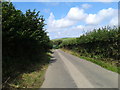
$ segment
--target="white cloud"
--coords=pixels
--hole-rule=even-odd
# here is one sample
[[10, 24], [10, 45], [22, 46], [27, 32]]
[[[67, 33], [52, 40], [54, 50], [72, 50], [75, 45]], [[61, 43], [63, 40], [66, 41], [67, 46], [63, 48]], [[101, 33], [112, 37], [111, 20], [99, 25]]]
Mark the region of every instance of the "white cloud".
[[91, 7], [91, 5], [89, 4], [82, 4], [82, 6], [81, 4], [82, 8], [87, 9]]
[[86, 16], [87, 15], [84, 11], [84, 10], [77, 7], [74, 7], [70, 9], [67, 15], [67, 18], [71, 20], [78, 20], [76, 21], [84, 19]]
[[71, 28], [74, 32], [74, 30], [84, 30], [85, 26], [83, 25], [76, 25], [78, 26], [74, 26]]
[[79, 25], [75, 28], [78, 29], [83, 30], [85, 27], [86, 26], [80, 25]]
[[65, 28], [75, 24], [76, 22], [77, 21], [72, 21], [66, 17], [64, 18], [58, 19], [60, 20], [55, 20], [53, 13], [50, 13], [50, 15], [48, 19], [48, 27], [51, 28]]
[[75, 24], [79, 21], [81, 20], [82, 22], [83, 18], [84, 20], [87, 15], [88, 14], [84, 13], [84, 10], [77, 7], [72, 7], [74, 8], [71, 8], [66, 16], [60, 19], [56, 20], [55, 21], [55, 17], [53, 13], [51, 12], [49, 17], [48, 20], [48, 24], [47, 24], [49, 28], [66, 28], [71, 26]]
[[43, 12], [48, 13], [50, 12], [50, 9], [44, 9]]
[[74, 30], [81, 31], [83, 32], [81, 33], [85, 33], [85, 32], [93, 30], [93, 29], [103, 27], [99, 25], [76, 25], [78, 26], [74, 26], [71, 28], [74, 32]]
[[109, 9], [104, 9], [100, 10], [97, 14], [88, 14], [88, 15], [86, 19], [86, 23], [89, 24], [99, 24], [104, 20], [105, 20], [109, 18], [113, 18], [111, 17], [116, 16], [117, 12], [118, 11], [112, 8], [107, 8]]
[[115, 18], [112, 18], [109, 25], [112, 26], [118, 26], [118, 17], [113, 17]]
[[87, 32], [88, 31], [90, 31], [96, 28], [98, 28], [102, 26], [98, 26], [86, 25], [88, 26], [82, 25], [76, 25], [78, 26], [73, 26], [68, 28], [60, 29], [55, 30], [57, 31], [50, 32], [50, 36], [52, 36], [51, 39], [59, 38], [70, 37], [78, 37], [83, 34]]
[[[74, 7], [70, 9], [66, 16], [60, 19], [56, 20], [54, 15], [51, 11], [49, 18], [48, 19], [48, 24], [47, 22], [48, 28], [56, 29], [54, 28], [58, 29], [56, 28], [66, 28], [74, 25], [78, 22], [84, 22], [89, 25], [96, 25], [102, 23], [102, 21], [104, 21], [108, 19], [111, 19], [112, 17], [116, 17], [117, 13], [117, 10], [112, 8], [104, 9], [100, 10], [98, 13], [94, 14], [89, 14], [85, 13], [84, 9], [81, 9], [77, 7]], [[114, 20], [110, 21], [113, 22], [113, 21]]]
[[[99, 11], [95, 14], [89, 13], [85, 13], [84, 9], [82, 9], [78, 7], [71, 7], [66, 16], [59, 19], [55, 19], [55, 17], [53, 13], [51, 12], [49, 17], [47, 21], [47, 31], [51, 34], [49, 35], [53, 37], [51, 38], [57, 38], [68, 37], [79, 36], [84, 33], [88, 31], [90, 31], [94, 29], [95, 28], [105, 27], [103, 26], [106, 25], [117, 25], [118, 18], [116, 17], [118, 17], [117, 10], [112, 8], [104, 9], [103, 9]], [[85, 24], [80, 24], [83, 23]], [[104, 23], [106, 24], [103, 24]]]

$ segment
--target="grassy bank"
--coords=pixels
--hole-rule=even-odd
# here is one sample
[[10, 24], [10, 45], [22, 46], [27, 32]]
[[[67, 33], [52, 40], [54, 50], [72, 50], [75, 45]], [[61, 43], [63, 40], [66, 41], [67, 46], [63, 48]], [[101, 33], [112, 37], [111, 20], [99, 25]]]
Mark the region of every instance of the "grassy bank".
[[[13, 75], [15, 74], [17, 75], [13, 77], [10, 77], [7, 82], [3, 84], [3, 88], [13, 89], [18, 88], [40, 88], [40, 87], [42, 84], [44, 80], [44, 76], [50, 60], [51, 56], [50, 54], [44, 54], [44, 56], [42, 55], [43, 56], [39, 58], [41, 59], [40, 62], [35, 63], [31, 63], [31, 65], [27, 67], [27, 66], [26, 64], [26, 69], [22, 70], [18, 70], [13, 73]], [[17, 72], [19, 74], [16, 74]]]
[[46, 71], [48, 65], [47, 64], [43, 66], [42, 65], [42, 69], [39, 64], [35, 67], [40, 68], [37, 70], [29, 73], [25, 73], [18, 76], [14, 81], [9, 84], [12, 88], [40, 88], [40, 87], [42, 84], [44, 80], [45, 71]]
[[80, 56], [80, 54], [74, 51], [67, 49], [62, 48], [61, 50], [63, 50], [63, 51], [71, 54], [81, 58], [82, 59], [86, 59], [84, 60], [90, 61], [102, 67], [111, 71], [116, 72], [120, 74], [120, 67], [118, 67], [114, 65], [111, 64], [111, 63], [100, 60], [96, 59], [83, 56]]

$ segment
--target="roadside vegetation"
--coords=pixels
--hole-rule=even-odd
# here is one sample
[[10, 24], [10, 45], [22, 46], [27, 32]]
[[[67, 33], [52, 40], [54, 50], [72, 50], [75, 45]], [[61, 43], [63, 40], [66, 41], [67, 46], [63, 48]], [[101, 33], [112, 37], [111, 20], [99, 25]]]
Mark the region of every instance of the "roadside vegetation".
[[63, 43], [64, 42], [68, 42], [69, 44], [69, 41], [76, 40], [76, 38], [63, 38], [59, 39], [53, 39], [52, 41], [53, 45], [53, 49], [57, 49], [60, 48]]
[[49, 62], [50, 58], [51, 57], [49, 53], [51, 52], [50, 49], [52, 49], [52, 43], [47, 35], [47, 34], [44, 27], [45, 25], [44, 21], [46, 20], [44, 18], [41, 14], [40, 16], [40, 12], [36, 12], [35, 10], [31, 11], [32, 10], [27, 10], [24, 14], [22, 11], [15, 9], [15, 8], [11, 2], [2, 2], [2, 46], [2, 87], [5, 88], [33, 88], [40, 87], [44, 79], [44, 77], [43, 76]]
[[[112, 64], [108, 62], [104, 62], [103, 60], [99, 59], [92, 58], [84, 56], [81, 56], [79, 53], [69, 49], [61, 48], [61, 50], [63, 50], [65, 52], [69, 53], [78, 57], [85, 60], [90, 61], [96, 64], [101, 66], [101, 67], [105, 68], [114, 72], [118, 72], [118, 68], [120, 71], [120, 67], [118, 67], [114, 65], [112, 65]], [[120, 73], [120, 72], [119, 71], [119, 73]]]
[[120, 62], [119, 64], [120, 56], [120, 37], [119, 39], [120, 35], [120, 28], [114, 27], [113, 28], [107, 27], [103, 27], [105, 28], [94, 29], [93, 31], [89, 32], [88, 32], [77, 38], [73, 38], [69, 39], [71, 38], [65, 40], [59, 39], [55, 41], [52, 42], [55, 44], [59, 41], [61, 41], [61, 43], [56, 47], [62, 48], [62, 50], [71, 52], [74, 55], [79, 56], [79, 57], [93, 62], [103, 67], [112, 71], [120, 73]]
[[17, 88], [40, 88], [44, 80], [44, 75], [49, 63], [51, 56], [51, 48], [56, 49], [60, 48], [64, 51], [68, 52], [79, 57], [93, 62], [103, 67], [113, 71], [118, 72], [120, 69], [120, 62], [119, 64], [120, 56], [120, 28], [115, 27], [113, 28], [109, 28], [105, 27], [105, 28], [96, 29], [81, 36], [77, 38], [65, 38], [53, 40], [51, 41], [47, 35], [47, 33], [44, 27], [45, 27], [45, 20], [43, 16], [44, 15], [40, 15], [40, 11], [36, 12], [36, 10], [30, 11], [32, 10], [27, 10], [24, 14], [21, 10], [17, 10], [11, 2], [2, 2], [2, 88], [12, 89]]

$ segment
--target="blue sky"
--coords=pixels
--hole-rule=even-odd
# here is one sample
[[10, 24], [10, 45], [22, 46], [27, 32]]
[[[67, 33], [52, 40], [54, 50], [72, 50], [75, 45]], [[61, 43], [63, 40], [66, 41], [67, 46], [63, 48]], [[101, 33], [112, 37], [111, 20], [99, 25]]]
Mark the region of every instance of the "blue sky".
[[116, 2], [13, 2], [14, 6], [18, 9], [24, 12], [24, 14], [26, 10], [31, 9], [31, 10], [36, 9], [36, 11], [40, 11], [40, 13], [42, 16], [43, 14], [46, 21], [44, 22], [47, 24], [45, 28], [47, 29], [48, 34], [50, 37], [50, 39], [60, 38], [67, 37], [77, 37], [88, 31], [90, 31], [94, 29], [95, 28], [104, 27], [102, 26], [111, 25], [109, 26], [117, 25], [117, 15], [118, 3]]

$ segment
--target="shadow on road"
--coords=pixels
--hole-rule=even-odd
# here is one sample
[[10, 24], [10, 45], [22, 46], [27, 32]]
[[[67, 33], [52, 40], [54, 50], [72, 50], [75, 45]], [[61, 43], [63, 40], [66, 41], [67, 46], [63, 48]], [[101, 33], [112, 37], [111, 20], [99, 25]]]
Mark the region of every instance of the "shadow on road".
[[57, 59], [56, 58], [52, 56], [50, 62], [51, 63], [52, 63], [56, 62]]
[[[51, 56], [50, 63], [53, 63], [57, 61], [57, 59], [53, 56]], [[54, 52], [51, 53], [54, 54]]]

